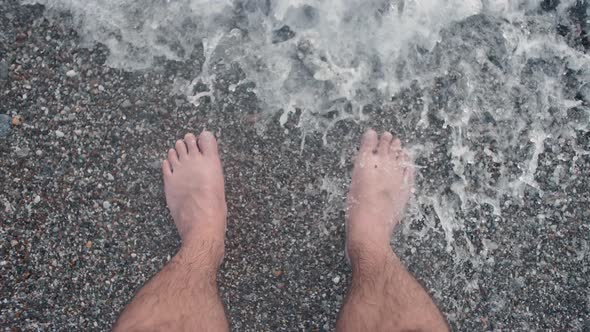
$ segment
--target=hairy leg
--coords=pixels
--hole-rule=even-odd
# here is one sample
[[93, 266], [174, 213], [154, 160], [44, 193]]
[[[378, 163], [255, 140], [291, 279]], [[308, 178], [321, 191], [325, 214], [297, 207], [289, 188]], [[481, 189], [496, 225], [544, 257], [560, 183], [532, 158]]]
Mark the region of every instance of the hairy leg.
[[228, 331], [229, 327], [216, 285], [216, 275], [224, 253], [224, 243], [227, 209], [225, 199], [223, 174], [215, 138], [210, 132], [203, 132], [198, 139], [192, 134], [187, 134], [184, 140], [177, 141], [175, 148], [169, 151], [167, 160], [163, 161], [163, 175], [167, 203], [182, 241], [181, 248], [171, 261], [142, 288], [124, 310], [113, 328], [114, 331]]
[[389, 133], [384, 133], [379, 140], [376, 131], [369, 130], [364, 134], [359, 153], [355, 162], [351, 186], [347, 202], [347, 252], [352, 268], [352, 282], [337, 323], [337, 331], [448, 331], [448, 325], [440, 312], [430, 297], [417, 281], [410, 275], [392, 249], [389, 243], [394, 228], [401, 220], [413, 185], [414, 169], [406, 152], [402, 149], [400, 141]]

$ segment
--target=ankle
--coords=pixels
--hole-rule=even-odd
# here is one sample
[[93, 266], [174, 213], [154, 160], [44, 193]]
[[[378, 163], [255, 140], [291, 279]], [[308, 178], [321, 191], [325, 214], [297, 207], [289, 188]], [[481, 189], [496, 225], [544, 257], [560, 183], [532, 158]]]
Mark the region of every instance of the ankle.
[[173, 259], [177, 263], [186, 267], [198, 274], [202, 274], [213, 278], [214, 280], [224, 255], [224, 245], [223, 241], [207, 239], [201, 239], [193, 237], [183, 242], [181, 247]]
[[389, 243], [385, 244], [371, 243], [361, 243], [352, 241], [347, 244], [347, 250], [353, 274], [353, 279], [358, 278], [365, 278], [369, 277], [373, 280], [376, 276], [383, 275], [388, 269], [395, 258], [395, 255]]

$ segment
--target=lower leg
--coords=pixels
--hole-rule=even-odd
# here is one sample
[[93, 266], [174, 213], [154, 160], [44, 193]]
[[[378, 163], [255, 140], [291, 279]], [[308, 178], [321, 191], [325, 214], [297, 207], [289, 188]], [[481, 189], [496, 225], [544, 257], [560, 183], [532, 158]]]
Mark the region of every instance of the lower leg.
[[204, 242], [196, 247], [183, 247], [165, 267], [145, 285], [141, 289], [122, 313], [112, 331], [228, 331], [228, 325], [216, 285], [216, 275], [218, 262], [211, 262], [208, 257], [215, 255], [220, 249], [218, 244]]
[[211, 133], [205, 132], [198, 139], [192, 134], [185, 135], [185, 141], [179, 140], [175, 148], [169, 151], [168, 158], [163, 164], [164, 183], [167, 203], [182, 241], [182, 245], [179, 251], [164, 268], [145, 285], [140, 290], [122, 313], [114, 326], [112, 331], [228, 331], [229, 327], [216, 284], [216, 275], [224, 253], [224, 239], [227, 209], [225, 201], [223, 176], [215, 139]]
[[337, 331], [448, 331], [448, 326], [442, 315], [427, 293], [407, 271], [389, 245], [389, 240], [394, 228], [401, 220], [413, 183], [413, 168], [410, 161], [398, 140], [388, 133], [383, 134], [380, 141], [374, 131], [369, 131], [364, 135], [360, 151], [356, 161], [347, 204], [347, 251], [352, 267], [352, 282], [345, 302], [341, 310], [337, 324]]
[[341, 310], [337, 326], [337, 331], [448, 331], [447, 325], [441, 313], [425, 291], [420, 285], [407, 271], [399, 259], [390, 248], [373, 249], [367, 248], [349, 248], [353, 272], [352, 281], [346, 301]]

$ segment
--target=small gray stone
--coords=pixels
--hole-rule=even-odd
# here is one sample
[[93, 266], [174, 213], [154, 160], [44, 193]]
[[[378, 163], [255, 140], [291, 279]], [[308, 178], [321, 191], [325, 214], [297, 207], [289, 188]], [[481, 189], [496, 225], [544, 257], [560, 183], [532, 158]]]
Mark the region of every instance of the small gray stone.
[[30, 149], [25, 147], [26, 148], [20, 148], [16, 150], [16, 155], [21, 158], [27, 157], [29, 155], [30, 151]]
[[9, 116], [4, 114], [0, 114], [0, 137], [4, 137], [8, 135], [10, 133], [11, 129], [11, 124], [12, 118]]
[[7, 63], [5, 62], [7, 61], [0, 61], [0, 81], [4, 81], [8, 80], [9, 72], [9, 68]]
[[71, 78], [77, 76], [77, 72], [73, 70], [68, 70], [70, 71], [66, 72], [66, 76], [70, 77]]
[[590, 84], [586, 84], [579, 88], [578, 94], [583, 100], [587, 102], [590, 101]]
[[126, 99], [121, 105], [121, 107], [126, 108], [130, 108], [132, 105], [131, 101], [128, 99]]
[[160, 160], [156, 160], [147, 164], [149, 165], [148, 166], [153, 169], [160, 169], [162, 165], [162, 161]]

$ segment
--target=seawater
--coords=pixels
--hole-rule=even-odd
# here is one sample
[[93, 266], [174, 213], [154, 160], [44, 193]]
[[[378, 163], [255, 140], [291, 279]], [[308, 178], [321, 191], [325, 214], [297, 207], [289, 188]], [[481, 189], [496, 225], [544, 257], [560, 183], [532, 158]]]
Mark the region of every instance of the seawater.
[[[162, 60], [187, 62], [200, 56], [205, 60], [198, 63], [192, 76], [176, 78], [176, 91], [197, 106], [205, 97], [215, 100], [221, 92], [215, 90], [216, 66], [222, 63], [239, 66], [245, 75], [230, 90], [247, 83], [253, 86], [267, 120], [279, 112], [281, 125], [296, 111], [300, 111], [299, 126], [303, 133], [316, 132], [326, 133], [341, 121], [352, 120], [361, 123], [377, 116], [365, 111], [369, 106], [391, 110], [399, 127], [391, 130], [402, 131], [418, 167], [418, 194], [410, 213], [426, 222], [426, 230], [444, 233], [449, 253], [453, 251], [459, 261], [476, 255], [464, 232], [465, 214], [478, 208], [500, 217], [508, 204], [527, 206], [526, 191], [543, 196], [546, 191], [535, 176], [541, 155], [566, 149], [576, 156], [587, 155], [590, 149], [578, 139], [587, 134], [590, 115], [590, 59], [583, 48], [558, 30], [565, 26], [573, 36], [580, 27], [571, 18], [571, 9], [582, 4], [576, 1], [492, 0], [270, 0], [264, 1], [230, 0], [99, 0], [90, 2], [79, 0], [37, 0], [45, 5], [49, 16], [68, 11], [85, 46], [101, 43], [109, 48], [108, 66], [130, 70], [150, 70]], [[551, 178], [543, 179], [558, 191], [564, 180], [581, 175], [565, 162], [554, 168]], [[325, 178], [322, 185], [335, 197], [343, 197], [345, 188], [337, 179]], [[459, 247], [456, 238], [461, 236], [468, 243]], [[489, 248], [497, 244], [484, 241]]]

